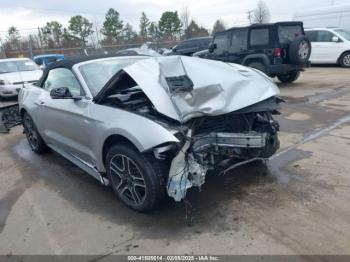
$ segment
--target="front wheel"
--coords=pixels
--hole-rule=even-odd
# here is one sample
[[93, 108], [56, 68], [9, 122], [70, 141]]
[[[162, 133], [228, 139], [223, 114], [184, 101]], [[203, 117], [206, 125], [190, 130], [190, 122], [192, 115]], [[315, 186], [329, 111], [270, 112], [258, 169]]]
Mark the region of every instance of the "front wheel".
[[300, 74], [299, 70], [298, 72], [296, 72], [284, 75], [278, 75], [277, 78], [283, 83], [291, 83], [295, 81], [299, 78]]
[[24, 131], [26, 135], [28, 142], [32, 150], [36, 153], [41, 154], [47, 152], [49, 149], [46, 144], [41, 137], [32, 119], [28, 113], [25, 113], [23, 117], [23, 123]]
[[107, 174], [111, 187], [122, 202], [130, 208], [140, 212], [146, 212], [155, 209], [161, 200], [165, 198], [165, 186], [162, 172], [164, 171], [159, 167], [158, 162], [150, 157], [145, 156], [129, 145], [120, 144], [112, 146], [108, 152], [106, 158], [106, 168]]
[[340, 64], [341, 66], [346, 68], [350, 68], [350, 52], [346, 52], [348, 53], [343, 54], [340, 59]]

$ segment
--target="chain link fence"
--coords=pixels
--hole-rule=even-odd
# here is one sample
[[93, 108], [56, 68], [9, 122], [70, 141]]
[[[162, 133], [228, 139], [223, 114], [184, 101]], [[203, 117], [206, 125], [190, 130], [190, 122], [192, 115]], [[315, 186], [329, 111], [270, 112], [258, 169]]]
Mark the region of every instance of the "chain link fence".
[[[53, 48], [31, 48], [30, 45], [26, 49], [14, 50], [8, 50], [0, 49], [2, 54], [0, 54], [0, 58], [30, 57], [39, 55], [48, 54], [63, 54], [67, 57], [81, 56], [92, 55], [113, 54], [120, 50], [131, 48], [137, 48], [141, 46], [139, 43], [129, 44], [105, 45], [96, 47], [92, 46], [82, 47]], [[170, 48], [178, 42], [168, 41], [165, 42], [155, 42], [147, 43], [148, 47], [154, 50], [159, 51], [164, 48]]]

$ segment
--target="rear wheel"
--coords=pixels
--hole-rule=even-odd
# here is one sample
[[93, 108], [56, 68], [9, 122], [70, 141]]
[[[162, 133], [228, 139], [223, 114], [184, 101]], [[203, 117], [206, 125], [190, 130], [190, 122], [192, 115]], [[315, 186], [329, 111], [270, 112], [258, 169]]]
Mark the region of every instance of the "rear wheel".
[[298, 79], [300, 75], [300, 71], [284, 75], [278, 75], [277, 78], [283, 83], [291, 83]]
[[340, 65], [343, 67], [350, 68], [350, 52], [346, 52], [348, 53], [343, 54], [340, 59]]
[[140, 212], [146, 212], [156, 208], [157, 206], [165, 196], [165, 185], [163, 179], [163, 170], [159, 167], [159, 163], [154, 159], [145, 156], [129, 145], [121, 144], [112, 146], [109, 150], [106, 157], [106, 166], [107, 174], [111, 187], [124, 204], [133, 209]]
[[25, 113], [23, 117], [23, 125], [26, 136], [29, 144], [32, 150], [36, 153], [41, 154], [47, 152], [49, 149], [46, 144], [41, 137], [32, 119], [28, 113]]
[[265, 65], [259, 62], [254, 62], [252, 63], [251, 63], [247, 66], [250, 67], [251, 67], [260, 71], [266, 74], [267, 71], [265, 66], [263, 66]]

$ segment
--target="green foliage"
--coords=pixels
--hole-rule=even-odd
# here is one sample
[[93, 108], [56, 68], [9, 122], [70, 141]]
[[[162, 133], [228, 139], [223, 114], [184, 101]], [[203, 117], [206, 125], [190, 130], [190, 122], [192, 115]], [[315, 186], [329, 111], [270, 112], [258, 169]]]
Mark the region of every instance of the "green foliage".
[[151, 40], [159, 41], [160, 39], [160, 35], [161, 37], [160, 32], [158, 26], [156, 22], [151, 22], [148, 28], [148, 35]]
[[119, 12], [112, 8], [110, 8], [107, 12], [105, 16], [105, 20], [103, 24], [103, 28], [101, 29], [101, 33], [106, 36], [107, 39], [111, 42], [118, 39], [118, 37], [122, 34], [123, 30], [123, 21], [120, 20], [119, 16]]
[[216, 21], [213, 27], [212, 31], [212, 35], [213, 35], [218, 32], [224, 31], [225, 30], [225, 26], [223, 22], [220, 19]]
[[56, 21], [50, 21], [52, 22], [47, 22], [45, 26], [43, 28], [39, 28], [39, 37], [41, 44], [42, 45], [48, 47], [57, 47], [61, 46], [62, 41], [63, 37], [63, 25]]
[[69, 24], [68, 30], [69, 29], [71, 34], [81, 40], [82, 45], [85, 46], [85, 45], [87, 41], [87, 37], [91, 35], [93, 32], [92, 28], [92, 24], [89, 20], [85, 18], [80, 15], [70, 17]]
[[189, 38], [198, 37], [202, 37], [209, 36], [209, 33], [207, 29], [198, 25], [194, 20], [191, 20], [191, 21], [186, 30], [185, 31], [185, 35]]
[[137, 33], [133, 30], [132, 26], [128, 23], [127, 23], [124, 28], [124, 32], [123, 37], [125, 43], [130, 43], [134, 41], [137, 37]]
[[148, 29], [150, 25], [150, 21], [149, 20], [144, 12], [142, 12], [140, 20], [140, 35], [143, 40], [146, 41], [148, 36]]
[[170, 38], [171, 41], [176, 40], [176, 36], [180, 33], [182, 25], [182, 24], [179, 18], [177, 11], [173, 12], [169, 11], [163, 13], [160, 19], [158, 26], [161, 33], [165, 38]]

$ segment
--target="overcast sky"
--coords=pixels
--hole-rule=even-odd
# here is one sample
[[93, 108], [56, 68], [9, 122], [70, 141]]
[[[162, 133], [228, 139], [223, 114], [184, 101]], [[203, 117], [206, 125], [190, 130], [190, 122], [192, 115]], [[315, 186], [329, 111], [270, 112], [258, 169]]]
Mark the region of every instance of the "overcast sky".
[[[20, 29], [22, 34], [29, 32], [28, 29], [36, 28], [44, 25], [47, 21], [58, 20], [65, 26], [71, 16], [78, 14], [82, 15], [101, 26], [104, 16], [107, 9], [111, 7], [115, 9], [120, 13], [121, 19], [125, 22], [129, 22], [138, 32], [138, 21], [142, 11], [146, 12], [147, 16], [153, 21], [158, 21], [162, 12], [177, 10], [180, 12], [184, 7], [188, 7], [191, 16], [195, 21], [201, 25], [211, 28], [216, 19], [222, 19], [227, 26], [242, 25], [247, 24], [247, 11], [255, 8], [258, 0], [202, 0], [198, 1], [192, 0], [87, 0], [83, 1], [79, 0], [0, 0], [0, 35], [3, 35], [9, 26], [13, 25]], [[344, 4], [349, 3], [349, 0], [264, 0], [270, 9], [272, 21], [288, 20], [292, 18], [294, 13], [302, 10], [325, 6]]]

